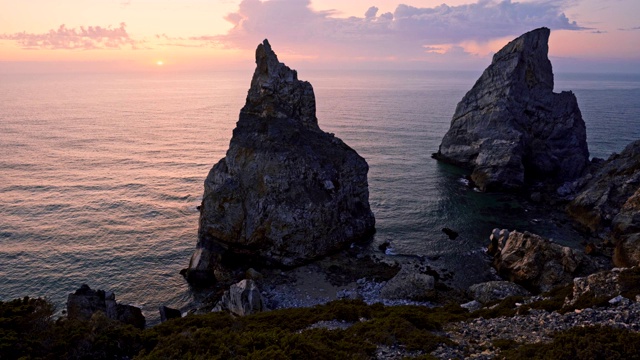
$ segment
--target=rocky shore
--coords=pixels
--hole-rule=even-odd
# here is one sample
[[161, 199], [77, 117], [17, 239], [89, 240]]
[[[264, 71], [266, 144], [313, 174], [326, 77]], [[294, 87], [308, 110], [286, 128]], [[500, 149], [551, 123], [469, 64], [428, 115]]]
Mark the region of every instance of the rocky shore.
[[[115, 303], [115, 294], [82, 286], [67, 298], [67, 321], [91, 325], [90, 329], [117, 328], [111, 321], [147, 332], [147, 339], [138, 333], [125, 341], [135, 344], [126, 353], [148, 355], [145, 351], [174, 351], [171, 344], [164, 349], [161, 338], [176, 331], [166, 344], [179, 339], [190, 353], [194, 334], [206, 328], [208, 340], [224, 342], [215, 350], [227, 357], [230, 340], [265, 352], [272, 358], [289, 348], [278, 341], [285, 337], [294, 343], [308, 341], [298, 336], [305, 334], [332, 351], [337, 343], [364, 358], [391, 359], [426, 356], [442, 359], [497, 359], [532, 344], [553, 344], [560, 331], [601, 326], [638, 335], [640, 327], [640, 140], [607, 159], [589, 159], [584, 124], [573, 93], [553, 94], [553, 74], [547, 57], [549, 29], [541, 28], [525, 34], [506, 45], [459, 104], [435, 159], [471, 169], [471, 183], [480, 191], [515, 191], [520, 200], [534, 205], [539, 213], [561, 214], [563, 225], [571, 221], [584, 234], [585, 248], [571, 248], [531, 232], [497, 228], [486, 236], [486, 259], [493, 269], [489, 281], [457, 288], [446, 269], [433, 269], [423, 256], [387, 257], [388, 242], [376, 250], [359, 246], [375, 232], [375, 220], [368, 203], [367, 162], [340, 139], [320, 129], [315, 114], [315, 98], [311, 84], [297, 79], [297, 73], [280, 62], [266, 40], [257, 47], [255, 74], [226, 156], [214, 165], [206, 179], [196, 249], [183, 275], [194, 286], [215, 284], [216, 296], [198, 309], [159, 309], [164, 324], [158, 333], [145, 328], [145, 318], [137, 307]], [[452, 242], [460, 236], [454, 229], [441, 229]], [[181, 321], [190, 324], [188, 328], [170, 328]], [[183, 318], [183, 312], [204, 316]], [[222, 338], [241, 328], [231, 339]], [[273, 334], [253, 333], [265, 329]]]
[[535, 344], [550, 343], [553, 339], [555, 333], [578, 327], [597, 326], [604, 326], [628, 330], [636, 332], [640, 331], [640, 299], [631, 300], [620, 297], [610, 299], [611, 307], [601, 308], [585, 308], [562, 314], [556, 311], [550, 312], [543, 310], [531, 310], [525, 315], [519, 315], [489, 319], [479, 318], [473, 320], [448, 324], [443, 331], [443, 335], [455, 342], [455, 346], [442, 346], [432, 353], [437, 359], [493, 359], [500, 356], [501, 349], [498, 345], [511, 342], [521, 344]]
[[[356, 249], [328, 259], [335, 245], [322, 245], [322, 251], [311, 251], [306, 244], [318, 246], [317, 234], [326, 233], [326, 227], [348, 230], [338, 237], [343, 246], [362, 236], [344, 237], [353, 233], [348, 224], [373, 224], [366, 196], [366, 167], [357, 165], [359, 157], [345, 146], [344, 158], [350, 160], [340, 166], [330, 161], [319, 167], [316, 159], [324, 159], [326, 144], [306, 142], [300, 157], [311, 163], [274, 163], [270, 160], [284, 148], [301, 146], [297, 138], [310, 130], [318, 139], [328, 136], [318, 129], [312, 85], [297, 80], [297, 73], [278, 61], [267, 41], [258, 47], [256, 55], [257, 68], [226, 158], [213, 168], [205, 183], [205, 200], [201, 209], [200, 239], [186, 276], [192, 280], [206, 274], [229, 284], [247, 279], [258, 288], [266, 308], [275, 309], [316, 305], [343, 298], [363, 299], [368, 303], [437, 305], [453, 301], [461, 303], [476, 298], [475, 291], [447, 282], [442, 269], [435, 271], [423, 260], [399, 259]], [[569, 248], [530, 232], [496, 229], [487, 242], [488, 260], [495, 270], [493, 280], [505, 279], [528, 293], [536, 294], [569, 284], [576, 278], [612, 268], [612, 261], [621, 266], [636, 266], [638, 217], [637, 187], [640, 176], [640, 152], [636, 143], [607, 160], [589, 161], [585, 126], [575, 97], [571, 92], [553, 93], [553, 72], [547, 53], [550, 29], [540, 28], [517, 37], [495, 55], [492, 63], [460, 102], [435, 159], [472, 169], [471, 184], [483, 191], [516, 191], [521, 200], [538, 207], [537, 212], [560, 217], [563, 225], [574, 221], [584, 232], [585, 248]], [[300, 222], [290, 217], [310, 219], [311, 214], [321, 215], [313, 207], [337, 212], [320, 216], [324, 221]], [[263, 191], [266, 179], [273, 179], [279, 171], [281, 184]], [[259, 280], [244, 274], [249, 266], [257, 266]], [[363, 185], [344, 192], [345, 186], [335, 179]], [[453, 242], [458, 237], [456, 231], [445, 227], [443, 231]], [[285, 180], [300, 169], [310, 169], [311, 173]], [[223, 271], [224, 266], [234, 260], [235, 272]], [[344, 218], [338, 228], [332, 227], [334, 216]], [[345, 170], [351, 167], [365, 169], [357, 175]], [[343, 143], [329, 135], [332, 148]], [[355, 209], [353, 201], [367, 205], [365, 209]], [[321, 182], [317, 191], [313, 188], [328, 175], [332, 182]], [[269, 232], [259, 231], [264, 224], [270, 224]], [[293, 208], [309, 209], [304, 215]], [[305, 231], [299, 230], [291, 224], [302, 225]], [[503, 297], [516, 294], [507, 290]], [[502, 283], [499, 292], [509, 288]], [[474, 290], [486, 285], [476, 284]]]

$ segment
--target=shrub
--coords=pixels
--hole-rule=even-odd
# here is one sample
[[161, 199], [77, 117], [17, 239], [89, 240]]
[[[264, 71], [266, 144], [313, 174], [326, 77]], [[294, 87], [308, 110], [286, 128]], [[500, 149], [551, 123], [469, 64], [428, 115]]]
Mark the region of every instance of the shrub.
[[593, 326], [589, 327], [577, 327], [555, 334], [551, 343], [547, 344], [528, 344], [521, 346], [514, 350], [504, 351], [500, 356], [505, 359], [553, 359], [582, 360], [601, 359], [605, 360], [624, 359], [640, 359], [640, 334], [626, 330], [602, 326]]

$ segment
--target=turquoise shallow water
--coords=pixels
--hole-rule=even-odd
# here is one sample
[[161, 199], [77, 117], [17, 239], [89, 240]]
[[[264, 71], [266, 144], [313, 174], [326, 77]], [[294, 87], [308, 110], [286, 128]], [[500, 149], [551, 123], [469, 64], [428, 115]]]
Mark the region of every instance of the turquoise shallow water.
[[[251, 73], [149, 74], [3, 75], [0, 88], [0, 301], [23, 296], [47, 296], [63, 309], [67, 294], [87, 282], [91, 287], [115, 291], [119, 300], [141, 306], [152, 324], [157, 320], [157, 306], [185, 307], [206, 295], [191, 290], [177, 272], [186, 266], [196, 241], [198, 215], [195, 207], [201, 202], [202, 184], [211, 166], [223, 157], [249, 85]], [[310, 81], [315, 89], [320, 127], [337, 135], [369, 161], [370, 201], [377, 220], [377, 233], [372, 246], [389, 240], [397, 254], [426, 256], [437, 259], [437, 266], [455, 271], [463, 281], [472, 282], [487, 277], [476, 265], [483, 262], [482, 248], [492, 227], [541, 228], [524, 208], [508, 199], [471, 191], [459, 180], [465, 172], [430, 159], [449, 125], [456, 104], [475, 81], [480, 73], [378, 72], [299, 71], [299, 78]], [[560, 75], [555, 78], [557, 90], [574, 90], [586, 121], [591, 155], [605, 158], [640, 136], [640, 76]], [[460, 231], [460, 239], [452, 243], [439, 229], [446, 226]], [[555, 235], [553, 227], [540, 231]], [[566, 243], [578, 241], [567, 234]]]

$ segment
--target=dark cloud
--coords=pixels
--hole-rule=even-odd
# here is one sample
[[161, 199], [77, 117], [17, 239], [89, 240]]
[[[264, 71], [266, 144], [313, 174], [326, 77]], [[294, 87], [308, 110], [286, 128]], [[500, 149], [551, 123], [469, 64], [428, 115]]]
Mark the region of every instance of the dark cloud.
[[57, 29], [53, 29], [46, 33], [37, 34], [24, 32], [11, 34], [0, 34], [0, 39], [7, 40], [11, 40], [16, 42], [25, 49], [55, 49], [78, 50], [109, 49], [119, 49], [125, 47], [137, 48], [139, 42], [131, 38], [127, 32], [125, 23], [121, 23], [118, 28], [108, 27], [94, 26], [74, 28], [68, 28], [63, 24]]
[[553, 29], [584, 30], [578, 24], [569, 20], [562, 11], [568, 0], [545, 0], [525, 2], [481, 0], [471, 4], [456, 6], [442, 5], [430, 8], [421, 8], [400, 4], [393, 13], [378, 14], [378, 8], [373, 6], [364, 12], [363, 17], [338, 18], [333, 11], [316, 11], [311, 8], [309, 0], [281, 0], [275, 1], [243, 0], [236, 12], [227, 15], [225, 19], [233, 24], [233, 28], [225, 35], [214, 37], [222, 45], [235, 48], [252, 48], [265, 37], [280, 47], [290, 47], [299, 51], [321, 54], [325, 51], [364, 56], [414, 56], [425, 53], [425, 46], [448, 44], [460, 44], [467, 41], [486, 42], [502, 37], [519, 35], [527, 31], [543, 26]]
[[624, 31], [636, 31], [640, 30], [640, 26], [636, 26], [638, 27], [626, 28], [621, 28], [617, 30]]

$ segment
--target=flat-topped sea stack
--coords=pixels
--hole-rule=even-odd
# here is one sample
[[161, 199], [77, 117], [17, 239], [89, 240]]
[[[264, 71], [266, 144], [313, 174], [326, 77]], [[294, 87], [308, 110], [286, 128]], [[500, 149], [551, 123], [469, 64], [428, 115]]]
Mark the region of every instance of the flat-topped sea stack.
[[494, 55], [492, 63], [458, 104], [449, 129], [434, 157], [439, 160], [472, 169], [472, 179], [482, 191], [519, 191], [529, 184], [540, 181], [549, 184], [561, 184], [579, 177], [589, 162], [585, 125], [573, 92], [553, 93], [554, 81], [551, 64], [548, 58], [548, 42], [550, 30], [545, 27], [528, 32], [512, 41]]
[[223, 280], [229, 267], [259, 264], [278, 266], [296, 266], [328, 254], [354, 242], [368, 239], [374, 232], [375, 220], [368, 201], [367, 163], [359, 154], [334, 135], [323, 131], [318, 126], [313, 88], [310, 83], [298, 80], [296, 71], [279, 62], [266, 39], [256, 50], [256, 68], [247, 97], [245, 105], [242, 109], [225, 157], [213, 166], [206, 179], [200, 218], [197, 248], [191, 259], [186, 275], [189, 281]]

